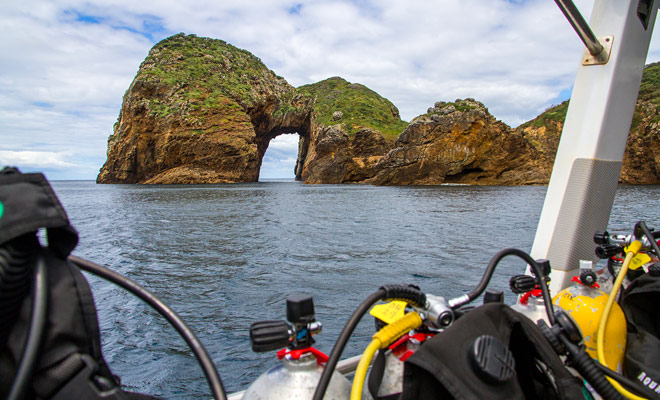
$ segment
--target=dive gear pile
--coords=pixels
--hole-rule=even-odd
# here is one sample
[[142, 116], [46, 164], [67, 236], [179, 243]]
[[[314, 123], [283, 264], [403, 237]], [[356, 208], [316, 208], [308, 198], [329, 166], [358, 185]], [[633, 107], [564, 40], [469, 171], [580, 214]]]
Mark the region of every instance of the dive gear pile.
[[[457, 399], [468, 398], [535, 399], [592, 398], [592, 393], [606, 399], [660, 398], [660, 267], [657, 241], [660, 232], [652, 232], [640, 221], [631, 235], [611, 235], [607, 232], [596, 232], [596, 255], [607, 259], [609, 273], [584, 260], [574, 285], [556, 294], [552, 300], [548, 288], [550, 266], [548, 260], [534, 260], [522, 250], [506, 249], [495, 254], [475, 290], [453, 299], [425, 293], [418, 286], [398, 284], [382, 286], [359, 306], [347, 322], [329, 356], [314, 348], [313, 336], [321, 332], [321, 323], [316, 321], [312, 296], [295, 294], [286, 299], [286, 321], [260, 321], [250, 327], [250, 341], [254, 352], [278, 351], [279, 364], [259, 377], [244, 393], [243, 399], [286, 398], [319, 399]], [[175, 327], [190, 346], [204, 371], [215, 399], [226, 398], [220, 378], [204, 347], [176, 313], [139, 285], [103, 267], [69, 254], [77, 244], [77, 234], [52, 190], [42, 174], [23, 174], [9, 167], [0, 172], [0, 295], [0, 396], [9, 399], [147, 399], [152, 397], [123, 391], [118, 378], [109, 369], [101, 352], [98, 322], [90, 288], [80, 270], [88, 271], [122, 286], [153, 306]], [[358, 364], [352, 383], [336, 371], [337, 362], [358, 323], [371, 308], [378, 328]], [[520, 298], [513, 308], [503, 304], [503, 292], [487, 288], [498, 263], [506, 256], [517, 256], [530, 266], [533, 275], [512, 276], [509, 287]], [[47, 247], [41, 245], [36, 231], [46, 229]], [[484, 294], [483, 306], [471, 304]], [[612, 286], [608, 294], [601, 286]]]

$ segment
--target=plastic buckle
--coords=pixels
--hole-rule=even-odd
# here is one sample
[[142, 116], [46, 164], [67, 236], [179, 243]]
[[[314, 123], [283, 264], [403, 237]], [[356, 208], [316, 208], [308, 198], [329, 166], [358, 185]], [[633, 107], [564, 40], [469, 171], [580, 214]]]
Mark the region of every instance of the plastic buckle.
[[96, 375], [98, 371], [98, 366], [95, 360], [89, 355], [80, 355], [80, 358], [85, 364], [80, 371], [65, 384], [52, 398], [52, 400], [61, 400], [80, 399], [93, 400], [97, 399], [112, 400], [127, 400], [126, 396], [114, 382], [106, 378]]

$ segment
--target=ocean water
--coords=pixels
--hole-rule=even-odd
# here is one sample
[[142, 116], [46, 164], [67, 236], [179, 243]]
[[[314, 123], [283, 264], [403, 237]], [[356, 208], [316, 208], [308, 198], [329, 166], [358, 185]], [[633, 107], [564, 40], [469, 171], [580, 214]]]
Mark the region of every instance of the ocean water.
[[[81, 238], [74, 254], [103, 265], [133, 279], [163, 299], [188, 323], [208, 349], [228, 392], [242, 390], [276, 362], [275, 353], [252, 353], [249, 343], [249, 325], [258, 320], [285, 319], [285, 298], [292, 293], [313, 294], [317, 319], [323, 323], [323, 332], [316, 337], [316, 347], [328, 354], [344, 324], [359, 303], [384, 283], [415, 283], [426, 292], [450, 298], [468, 292], [476, 285], [493, 254], [508, 246], [530, 251], [547, 187], [474, 187], [470, 186], [382, 187], [359, 185], [306, 185], [291, 181], [271, 181], [247, 184], [178, 186], [98, 185], [89, 181], [57, 181], [52, 184]], [[173, 328], [154, 311], [127, 292], [90, 275], [102, 332], [104, 356], [126, 388], [172, 399], [209, 398], [209, 390], [195, 358]], [[629, 232], [636, 221], [644, 220], [653, 228], [660, 209], [660, 186], [622, 186], [617, 193], [610, 224], [611, 231]], [[490, 286], [504, 290], [510, 303], [515, 297], [507, 290], [509, 277], [523, 272], [524, 262], [507, 258], [499, 266]], [[373, 320], [366, 316], [346, 349], [343, 356], [360, 355], [373, 332]]]

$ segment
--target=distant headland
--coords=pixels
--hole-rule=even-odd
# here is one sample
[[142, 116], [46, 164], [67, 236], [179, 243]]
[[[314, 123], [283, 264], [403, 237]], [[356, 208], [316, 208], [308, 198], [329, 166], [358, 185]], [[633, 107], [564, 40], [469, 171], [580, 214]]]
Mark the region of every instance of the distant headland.
[[[304, 183], [364, 183], [380, 185], [432, 185], [446, 183], [489, 185], [516, 185], [547, 184], [569, 102], [558, 105], [516, 128], [511, 128], [491, 115], [482, 103], [473, 99], [459, 99], [453, 102], [438, 102], [408, 123], [402, 120], [395, 105], [367, 87], [336, 77], [296, 88], [269, 69], [256, 57], [223, 41], [180, 33], [157, 43], [150, 51], [125, 94], [118, 120], [108, 140], [107, 159], [97, 178], [98, 183], [184, 184], [254, 182], [258, 180], [262, 160], [271, 139], [286, 133], [298, 133], [300, 137], [295, 176]], [[660, 184], [660, 62], [646, 66], [619, 181], [627, 184]]]

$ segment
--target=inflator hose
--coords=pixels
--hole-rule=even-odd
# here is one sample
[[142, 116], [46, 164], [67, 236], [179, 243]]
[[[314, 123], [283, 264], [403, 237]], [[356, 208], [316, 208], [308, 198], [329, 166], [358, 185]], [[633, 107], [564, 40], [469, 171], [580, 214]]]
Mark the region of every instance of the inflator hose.
[[130, 292], [148, 304], [162, 315], [178, 332], [188, 345], [198, 360], [209, 384], [214, 399], [219, 400], [226, 400], [227, 396], [219, 375], [207, 351], [191, 329], [185, 323], [173, 310], [153, 294], [133, 281], [113, 271], [94, 263], [75, 256], [69, 256], [68, 260], [83, 270], [114, 283], [119, 286]]
[[26, 388], [31, 379], [39, 352], [46, 323], [47, 311], [48, 304], [47, 299], [48, 295], [47, 270], [43, 254], [39, 254], [37, 261], [37, 266], [34, 274], [33, 295], [30, 324], [28, 330], [27, 337], [22, 355], [19, 362], [17, 371], [14, 381], [7, 397], [7, 400], [22, 400]]
[[340, 334], [329, 356], [314, 394], [313, 400], [322, 400], [329, 384], [332, 375], [347, 343], [354, 330], [357, 326], [361, 319], [376, 302], [386, 299], [401, 299], [420, 307], [424, 307], [426, 303], [426, 296], [419, 290], [413, 286], [405, 285], [388, 285], [380, 288], [361, 303], [360, 305], [354, 312]]

